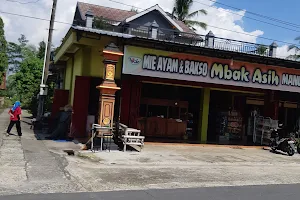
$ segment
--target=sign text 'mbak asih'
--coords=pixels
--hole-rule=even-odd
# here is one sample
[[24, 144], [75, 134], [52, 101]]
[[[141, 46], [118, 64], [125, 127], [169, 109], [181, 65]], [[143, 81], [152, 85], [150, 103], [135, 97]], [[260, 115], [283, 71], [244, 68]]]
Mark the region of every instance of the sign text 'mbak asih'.
[[146, 54], [143, 56], [142, 67], [144, 70], [148, 70], [160, 72], [171, 73], [175, 73], [195, 76], [199, 76], [206, 77], [208, 76], [212, 79], [227, 80], [231, 80], [239, 82], [252, 83], [260, 84], [265, 85], [272, 85], [276, 86], [280, 85], [295, 86], [300, 87], [300, 76], [293, 74], [288, 74], [286, 73], [282, 74], [282, 80], [280, 80], [280, 77], [274, 69], [268, 69], [266, 71], [258, 67], [259, 68], [249, 70], [246, 66], [242, 66], [237, 69], [233, 69], [227, 64], [217, 63], [213, 63], [210, 67], [207, 62], [203, 61], [187, 60], [186, 58], [185, 60], [163, 56], [159, 56]]

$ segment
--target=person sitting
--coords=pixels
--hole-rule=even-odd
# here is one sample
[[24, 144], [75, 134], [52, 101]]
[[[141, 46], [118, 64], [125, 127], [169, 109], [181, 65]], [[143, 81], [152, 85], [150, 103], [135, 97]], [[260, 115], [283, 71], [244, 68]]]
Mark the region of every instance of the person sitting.
[[51, 133], [51, 136], [45, 138], [48, 139], [55, 139], [53, 140], [61, 139], [65, 139], [71, 123], [72, 109], [73, 108], [69, 105], [68, 105], [64, 107], [64, 112], [61, 113], [56, 129]]
[[64, 107], [60, 107], [59, 110], [59, 111], [51, 120], [48, 131], [47, 130], [47, 134], [51, 134], [55, 129], [56, 131], [57, 125], [58, 127], [59, 121], [61, 116], [64, 111]]

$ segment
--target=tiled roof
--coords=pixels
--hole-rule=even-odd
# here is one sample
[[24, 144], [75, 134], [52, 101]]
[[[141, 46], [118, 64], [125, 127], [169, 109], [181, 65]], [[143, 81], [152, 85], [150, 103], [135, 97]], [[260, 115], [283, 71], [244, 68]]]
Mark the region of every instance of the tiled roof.
[[181, 21], [177, 20], [174, 19], [174, 20], [183, 30], [183, 32], [192, 33], [196, 33], [192, 30], [185, 24]]
[[89, 9], [95, 15], [93, 16], [102, 17], [110, 20], [117, 21], [122, 21], [129, 17], [130, 17], [136, 14], [136, 12], [129, 11], [113, 8], [106, 7], [97, 5], [79, 2], [78, 3], [78, 7], [80, 11], [82, 19], [85, 20], [85, 14]]
[[[128, 18], [137, 14], [136, 12], [107, 7], [91, 4], [80, 2], [78, 2], [78, 7], [80, 11], [82, 19], [85, 20], [85, 13], [89, 10], [93, 12], [94, 16], [101, 17], [114, 21], [123, 21]], [[183, 22], [173, 19], [183, 30], [183, 32], [192, 33], [194, 33], [193, 29], [192, 31], [187, 25], [186, 26]]]

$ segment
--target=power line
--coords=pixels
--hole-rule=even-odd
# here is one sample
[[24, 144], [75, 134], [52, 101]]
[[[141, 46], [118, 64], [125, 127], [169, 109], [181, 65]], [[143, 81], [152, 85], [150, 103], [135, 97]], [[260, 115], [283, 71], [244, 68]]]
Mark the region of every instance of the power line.
[[[236, 13], [226, 10], [223, 10], [226, 12], [240, 16], [251, 19], [257, 21], [267, 24], [271, 25], [285, 29], [290, 30], [296, 32], [300, 32], [300, 30], [291, 29], [287, 27], [285, 27], [278, 25], [274, 24], [264, 21], [250, 17], [246, 16]], [[108, 0], [108, 1], [116, 3], [127, 6], [135, 8], [142, 10], [146, 10], [145, 9], [141, 8], [135, 6], [120, 2], [113, 0]], [[213, 7], [213, 5], [204, 4], [204, 3], [197, 1], [192, 1], [209, 7], [212, 7], [216, 9], [218, 8]], [[244, 11], [246, 10], [243, 9], [238, 9], [240, 8], [231, 7], [237, 10]], [[206, 0], [209, 1], [213, 2], [218, 3], [218, 2], [210, 0]], [[299, 24], [298, 27], [295, 28], [300, 28], [300, 26]]]
[[23, 2], [15, 0], [7, 0], [5, 1], [12, 2], [22, 4], [31, 4], [39, 2], [40, 0], [31, 1], [27, 2]]
[[[2, 11], [0, 9], [0, 13], [11, 15], [16, 16], [28, 18], [39, 20], [44, 21], [50, 21], [49, 19], [37, 17], [25, 15], [13, 13]], [[63, 22], [59, 21], [54, 21], [57, 23], [69, 25], [74, 25], [71, 23]]]
[[142, 10], [146, 10], [132, 5], [131, 5], [120, 2], [112, 0], [108, 0], [108, 1], [116, 3], [127, 6], [138, 9]]
[[[275, 39], [273, 39], [261, 36], [257, 36], [252, 34], [245, 33], [237, 31], [231, 30], [224, 28], [219, 27], [211, 25], [209, 25], [207, 24], [208, 27], [210, 27], [218, 29], [227, 31], [245, 35], [253, 37], [267, 40], [272, 41], [274, 41], [286, 44], [298, 46], [297, 44], [287, 42]], [[134, 7], [142, 10], [146, 10], [142, 8], [141, 8], [131, 5], [120, 2], [113, 0], [107, 0], [109, 1], [120, 4], [125, 5], [130, 7]]]
[[[293, 27], [300, 28], [300, 25], [298, 24], [293, 23], [289, 22], [279, 19], [271, 17], [257, 13], [250, 11], [246, 11], [248, 10], [244, 11], [249, 14], [250, 14], [273, 21], [277, 21], [276, 22], [291, 26]], [[229, 5], [224, 3], [218, 2], [214, 0], [206, 0], [212, 2], [216, 4], [222, 5], [233, 9], [241, 11], [241, 10], [245, 10], [243, 9]]]
[[[299, 32], [300, 34], [300, 30], [297, 30], [282, 26], [278, 25], [268, 22], [254, 18], [243, 15], [233, 12], [232, 12], [228, 10], [223, 10], [226, 12], [236, 15], [246, 18], [256, 21], [267, 24], [278, 27], [283, 29], [292, 31], [297, 32]], [[203, 5], [214, 8], [214, 9], [218, 10], [219, 9], [213, 6], [214, 5], [210, 5], [197, 1], [193, 1], [193, 2]]]
[[[234, 32], [239, 34], [246, 35], [252, 37], [263, 39], [271, 41], [274, 41], [279, 42], [285, 44], [293, 45], [298, 46], [298, 44], [291, 43], [275, 39], [265, 37], [261, 36], [257, 36], [252, 34], [245, 33], [232, 30], [211, 25], [206, 25], [209, 27], [210, 27], [214, 28], [231, 32]], [[28, 18], [45, 21], [51, 21], [48, 19], [38, 17], [36, 17], [25, 15], [13, 13], [2, 11], [0, 9], [0, 13], [11, 15]], [[137, 8], [139, 9], [146, 10], [135, 6], [134, 6], [126, 4], [112, 0], [107, 0], [117, 3], [122, 3], [120, 4], [124, 5]], [[71, 23], [63, 22], [59, 21], [54, 21], [57, 23], [69, 25], [74, 25]]]

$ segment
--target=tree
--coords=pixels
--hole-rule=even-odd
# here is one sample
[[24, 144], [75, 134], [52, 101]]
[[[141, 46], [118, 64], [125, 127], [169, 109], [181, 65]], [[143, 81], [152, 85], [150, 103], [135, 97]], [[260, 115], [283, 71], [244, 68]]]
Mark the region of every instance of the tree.
[[9, 71], [15, 72], [18, 68], [22, 59], [22, 52], [21, 47], [17, 44], [13, 42], [9, 42], [8, 45], [7, 50], [9, 65]]
[[93, 27], [97, 29], [102, 29], [110, 31], [113, 31], [115, 27], [111, 25], [109, 21], [102, 17], [95, 17], [93, 21]]
[[256, 50], [259, 55], [265, 55], [268, 48], [267, 46], [263, 45], [258, 45]]
[[[288, 51], [295, 50], [295, 54], [293, 55], [289, 55], [287, 58], [291, 59], [296, 60], [296, 61], [300, 59], [300, 54], [299, 56], [298, 52], [300, 49], [297, 45], [291, 45], [288, 47]], [[294, 39], [300, 43], [300, 36], [296, 38]]]
[[44, 60], [46, 45], [47, 44], [43, 41], [42, 40], [39, 44], [38, 53], [37, 52], [37, 57], [43, 60]]
[[138, 9], [134, 7], [132, 7], [130, 11], [133, 12], [134, 12], [138, 13]]
[[207, 25], [206, 23], [193, 20], [190, 20], [194, 17], [199, 15], [197, 14], [202, 14], [207, 15], [207, 11], [203, 9], [198, 10], [191, 13], [190, 12], [191, 8], [193, 4], [193, 0], [175, 0], [174, 6], [172, 14], [173, 18], [174, 17], [178, 20], [183, 22], [192, 29], [195, 25], [196, 26], [203, 28], [205, 31], [207, 27]]
[[39, 87], [42, 73], [43, 65], [43, 60], [39, 58], [35, 47], [31, 45], [24, 44], [24, 42], [20, 41], [21, 54], [20, 57], [23, 58], [19, 61], [19, 65], [16, 71], [16, 73], [10, 76], [8, 82], [8, 89], [15, 92], [13, 94], [9, 94], [13, 100], [21, 100], [23, 107], [28, 109], [32, 112], [35, 112], [37, 106], [34, 100], [39, 92]]
[[25, 47], [27, 45], [28, 41], [25, 35], [23, 34], [22, 33], [19, 39], [18, 37], [18, 40], [20, 44], [21, 47]]
[[20, 38], [18, 38], [18, 44], [13, 42], [9, 42], [8, 44], [7, 51], [9, 63], [9, 71], [16, 72], [18, 69], [22, 60], [24, 55], [23, 51], [27, 51], [29, 49], [35, 50], [35, 47], [31, 45], [28, 47], [26, 47], [28, 42], [25, 35], [21, 34]]
[[8, 66], [7, 48], [7, 42], [5, 38], [4, 29], [4, 24], [2, 19], [0, 16], [0, 83], [2, 83], [3, 77], [3, 73], [5, 73]]
[[[37, 97], [40, 88], [39, 87], [41, 79], [43, 67], [43, 63], [46, 44], [44, 41], [40, 42], [38, 48], [33, 45], [29, 45], [28, 42], [29, 42], [24, 35], [20, 36], [18, 44], [14, 43], [10, 43], [9, 48], [12, 63], [17, 63], [17, 67], [15, 69], [15, 74], [9, 76], [7, 83], [8, 92], [7, 95], [9, 97], [14, 101], [19, 100], [22, 102], [23, 107], [27, 109], [35, 116], [37, 111], [37, 106], [38, 102]], [[51, 81], [47, 83], [49, 90], [48, 95], [45, 100], [45, 103], [44, 107], [46, 111], [51, 108], [53, 93], [55, 87], [55, 83]]]

